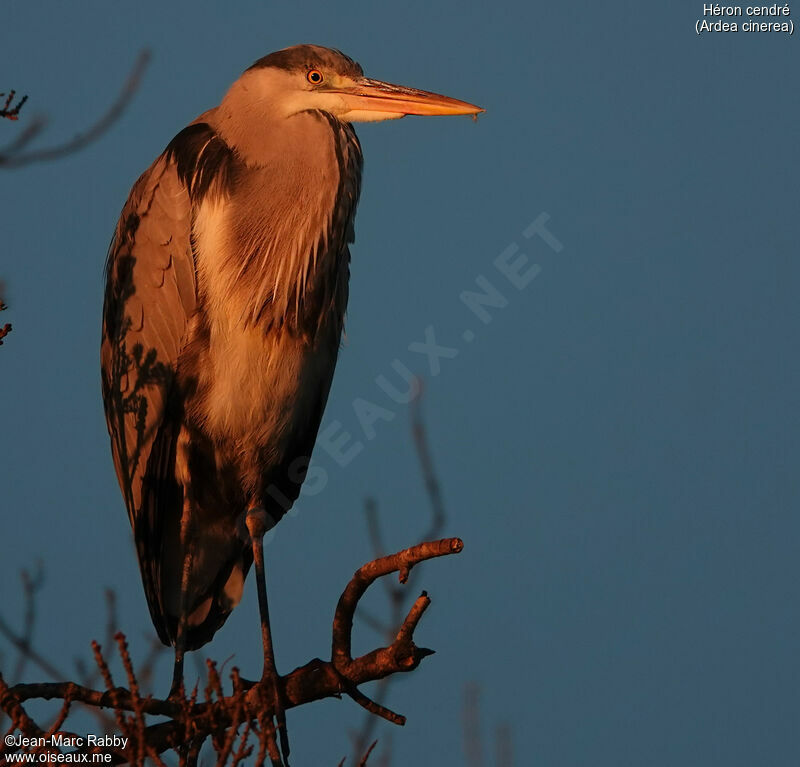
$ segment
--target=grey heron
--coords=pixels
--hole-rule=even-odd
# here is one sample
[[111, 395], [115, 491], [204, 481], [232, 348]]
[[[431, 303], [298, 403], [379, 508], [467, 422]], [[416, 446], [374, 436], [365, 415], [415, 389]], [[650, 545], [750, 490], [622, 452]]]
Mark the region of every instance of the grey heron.
[[134, 185], [115, 230], [107, 261], [102, 344], [102, 389], [114, 463], [132, 527], [147, 603], [160, 640], [176, 649], [173, 693], [182, 685], [183, 653], [208, 643], [240, 600], [246, 575], [255, 560], [264, 645], [264, 681], [277, 680], [270, 634], [261, 537], [284, 516], [300, 492], [332, 381], [348, 297], [350, 251], [363, 159], [352, 122], [391, 120], [408, 115], [474, 115], [484, 110], [463, 101], [363, 77], [362, 67], [337, 50], [302, 44], [266, 56], [251, 66], [234, 82], [221, 102], [180, 131]]

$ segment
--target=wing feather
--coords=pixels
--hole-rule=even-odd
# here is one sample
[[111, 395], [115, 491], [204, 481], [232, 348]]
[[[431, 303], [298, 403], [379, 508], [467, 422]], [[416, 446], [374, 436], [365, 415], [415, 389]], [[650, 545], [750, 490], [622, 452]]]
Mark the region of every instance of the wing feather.
[[178, 175], [175, 162], [165, 152], [137, 181], [121, 214], [108, 253], [101, 353], [103, 399], [115, 467], [135, 537], [145, 589], [156, 627], [162, 635], [155, 611], [160, 611], [158, 553], [151, 549], [157, 545], [160, 503], [181, 504], [181, 493], [154, 493], [152, 489], [168, 481], [175, 485], [174, 470], [164, 456], [150, 458], [155, 443], [174, 440], [175, 424], [170, 424], [166, 409], [178, 359], [196, 303], [195, 267], [191, 241], [192, 204], [186, 186]]
[[178, 356], [186, 335], [188, 322], [196, 307], [195, 270], [191, 244], [191, 203], [187, 189], [179, 177], [174, 163], [163, 154], [140, 178], [133, 188], [121, 215], [109, 250], [101, 351], [103, 396], [114, 462], [132, 524], [142, 504], [142, 483], [153, 442], [164, 418], [166, 401], [174, 376]]

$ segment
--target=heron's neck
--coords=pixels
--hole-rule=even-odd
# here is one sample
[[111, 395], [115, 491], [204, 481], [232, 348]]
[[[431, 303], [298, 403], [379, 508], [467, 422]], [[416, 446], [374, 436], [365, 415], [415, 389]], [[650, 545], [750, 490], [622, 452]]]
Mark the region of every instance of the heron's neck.
[[[263, 72], [258, 78], [252, 72], [247, 72], [232, 85], [220, 104], [212, 113], [208, 121], [215, 130], [249, 167], [263, 166], [272, 163], [276, 155], [299, 154], [317, 148], [321, 137], [320, 127], [307, 112], [287, 116], [281, 100], [276, 99], [269, 87], [264, 88], [269, 74]], [[276, 72], [272, 75], [277, 79], [281, 74]]]
[[347, 242], [352, 241], [352, 224], [360, 186], [361, 153], [353, 129], [319, 113], [303, 113], [277, 124], [255, 127], [245, 134], [222, 116], [209, 121], [239, 157], [241, 164], [222, 209], [211, 208], [196, 219], [197, 233], [203, 232], [203, 221], [207, 221], [206, 233], [197, 239], [209, 295], [222, 290], [216, 299], [230, 311], [233, 299], [242, 322], [285, 326], [304, 332], [319, 326], [331, 313], [341, 319], [346, 303], [348, 268]]

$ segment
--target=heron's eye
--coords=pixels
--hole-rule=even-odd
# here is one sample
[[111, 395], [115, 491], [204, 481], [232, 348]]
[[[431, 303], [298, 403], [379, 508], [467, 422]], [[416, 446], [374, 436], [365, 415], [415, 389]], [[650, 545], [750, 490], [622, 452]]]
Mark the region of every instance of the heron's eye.
[[311, 84], [316, 85], [321, 84], [324, 78], [321, 72], [316, 69], [311, 69], [307, 74], [307, 79]]

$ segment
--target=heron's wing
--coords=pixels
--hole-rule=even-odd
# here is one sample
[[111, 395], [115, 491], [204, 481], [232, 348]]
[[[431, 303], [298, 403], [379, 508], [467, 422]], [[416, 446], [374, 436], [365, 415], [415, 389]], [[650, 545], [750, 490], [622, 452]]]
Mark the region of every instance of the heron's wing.
[[179, 176], [175, 162], [165, 153], [145, 172], [134, 186], [120, 217], [109, 251], [103, 322], [102, 359], [102, 388], [114, 463], [134, 530], [143, 505], [143, 485], [155, 438], [164, 426], [167, 401], [179, 353], [186, 337], [188, 322], [196, 306], [195, 267], [191, 242], [192, 203], [185, 184]]
[[170, 631], [165, 609], [164, 562], [171, 540], [178, 535], [185, 490], [176, 477], [176, 446], [183, 423], [183, 398], [187, 392], [178, 383], [178, 366], [191, 335], [191, 323], [197, 307], [195, 251], [192, 238], [192, 221], [207, 194], [226, 195], [233, 154], [207, 123], [197, 121], [180, 132], [134, 186], [119, 221], [110, 249], [107, 270], [102, 352], [103, 395], [114, 461], [133, 530], [143, 583], [153, 622], [161, 640], [168, 644], [174, 632]]

